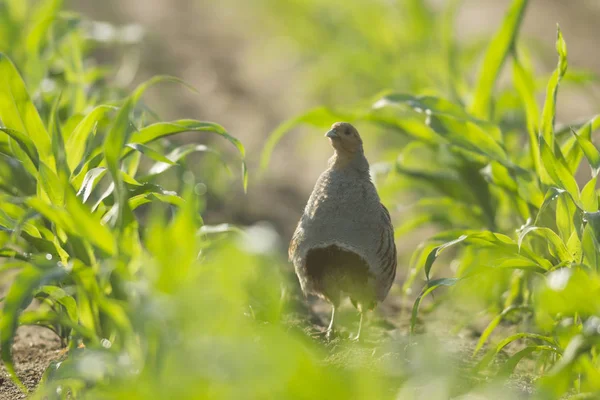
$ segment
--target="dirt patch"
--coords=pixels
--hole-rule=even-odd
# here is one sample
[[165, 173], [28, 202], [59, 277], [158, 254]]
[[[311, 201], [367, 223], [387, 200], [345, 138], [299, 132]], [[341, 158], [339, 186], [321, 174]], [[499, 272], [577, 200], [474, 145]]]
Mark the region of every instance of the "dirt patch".
[[[16, 370], [18, 375], [29, 390], [35, 389], [46, 369], [52, 361], [60, 359], [63, 355], [59, 340], [54, 333], [45, 328], [33, 326], [24, 326], [19, 328], [13, 346], [13, 356]], [[12, 381], [4, 365], [0, 363], [0, 400], [17, 399], [27, 398]]]

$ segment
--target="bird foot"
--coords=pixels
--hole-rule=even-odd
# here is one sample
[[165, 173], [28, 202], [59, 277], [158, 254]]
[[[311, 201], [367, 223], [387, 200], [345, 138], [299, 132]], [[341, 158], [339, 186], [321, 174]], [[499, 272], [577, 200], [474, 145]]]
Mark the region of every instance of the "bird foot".
[[335, 338], [336, 334], [334, 330], [332, 329], [328, 329], [325, 334], [325, 338], [327, 341], [331, 341]]
[[360, 334], [356, 334], [349, 337], [349, 340], [352, 342], [357, 343], [362, 342], [362, 336]]

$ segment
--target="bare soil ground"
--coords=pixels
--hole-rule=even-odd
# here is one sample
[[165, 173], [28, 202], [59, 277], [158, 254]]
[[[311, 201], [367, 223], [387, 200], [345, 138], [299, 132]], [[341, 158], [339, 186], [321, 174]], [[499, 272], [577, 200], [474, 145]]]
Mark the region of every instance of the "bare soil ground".
[[[65, 355], [61, 348], [59, 339], [49, 330], [45, 328], [32, 326], [19, 327], [19, 329], [13, 347], [13, 356], [17, 373], [28, 389], [34, 390], [46, 369], [52, 361], [58, 360]], [[27, 398], [11, 380], [4, 365], [0, 363], [0, 400], [17, 399]]]

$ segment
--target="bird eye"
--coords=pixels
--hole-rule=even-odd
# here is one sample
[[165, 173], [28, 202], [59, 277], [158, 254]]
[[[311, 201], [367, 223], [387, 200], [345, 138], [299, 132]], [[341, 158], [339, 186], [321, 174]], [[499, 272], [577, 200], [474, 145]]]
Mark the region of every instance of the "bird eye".
[[350, 135], [350, 131], [348, 130], [347, 130], [343, 133], [346, 135]]

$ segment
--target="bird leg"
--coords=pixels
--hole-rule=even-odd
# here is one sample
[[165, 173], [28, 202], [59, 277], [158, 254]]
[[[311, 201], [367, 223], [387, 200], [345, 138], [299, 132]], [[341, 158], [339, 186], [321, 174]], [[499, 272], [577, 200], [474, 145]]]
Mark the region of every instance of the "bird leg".
[[332, 311], [330, 323], [327, 329], [326, 334], [326, 338], [327, 340], [331, 340], [333, 338], [334, 332], [334, 327], [333, 329], [334, 323], [335, 312], [336, 308], [335, 305], [332, 305]]
[[363, 310], [360, 310], [360, 317], [358, 329], [356, 336], [352, 337], [352, 340], [355, 341], [360, 341], [360, 338], [362, 326], [364, 313]]

